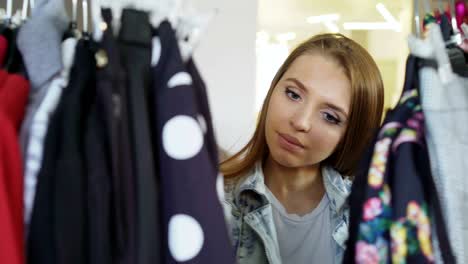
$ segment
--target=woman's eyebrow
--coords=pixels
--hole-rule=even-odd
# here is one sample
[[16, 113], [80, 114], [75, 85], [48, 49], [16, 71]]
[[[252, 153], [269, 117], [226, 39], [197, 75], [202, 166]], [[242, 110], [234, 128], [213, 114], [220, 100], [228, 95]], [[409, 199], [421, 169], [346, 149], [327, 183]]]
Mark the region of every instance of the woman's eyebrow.
[[308, 93], [308, 90], [304, 84], [297, 79], [295, 78], [287, 78], [286, 81], [290, 81], [295, 83], [300, 89], [307, 93]]
[[344, 112], [344, 109], [334, 104], [328, 102], [326, 103], [325, 104], [325, 105], [339, 112], [340, 112], [347, 118], [348, 116], [346, 112], [345, 110]]

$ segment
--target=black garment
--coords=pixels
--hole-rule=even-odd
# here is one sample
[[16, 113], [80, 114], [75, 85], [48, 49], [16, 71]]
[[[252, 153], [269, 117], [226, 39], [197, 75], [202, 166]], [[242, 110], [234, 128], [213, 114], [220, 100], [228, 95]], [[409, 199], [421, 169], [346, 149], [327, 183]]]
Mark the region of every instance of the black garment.
[[133, 170], [136, 176], [137, 206], [137, 263], [158, 263], [160, 258], [159, 250], [160, 246], [158, 206], [158, 186], [153, 153], [149, 118], [148, 97], [152, 43], [152, 30], [147, 13], [135, 10], [125, 9], [122, 13], [121, 27], [119, 36], [122, 64], [127, 73], [126, 88], [126, 93], [128, 97], [128, 108], [132, 154], [134, 158]]
[[[437, 233], [443, 260], [447, 263], [456, 263], [449, 244], [444, 220], [441, 213], [441, 208], [431, 173], [428, 154], [424, 136], [424, 119], [417, 90], [417, 62], [412, 56], [408, 60], [404, 91], [397, 107], [388, 113], [380, 131], [375, 140], [375, 149], [367, 152], [362, 164], [365, 166], [356, 177], [350, 198], [350, 236], [348, 241], [343, 263], [356, 263], [373, 254], [368, 248], [378, 249], [379, 262], [392, 263], [392, 252], [401, 252], [401, 245], [391, 240], [390, 233], [390, 227], [400, 230], [405, 230], [405, 237], [403, 242], [408, 250], [401, 260], [407, 263], [430, 263], [433, 257], [421, 245], [422, 237], [426, 234], [429, 242], [435, 232]], [[427, 223], [435, 223], [435, 230]], [[386, 258], [382, 259], [385, 255], [380, 252], [387, 252]], [[426, 232], [429, 228], [431, 232], [431, 236]], [[433, 249], [433, 244], [428, 246]]]
[[343, 263], [355, 263], [355, 247], [358, 234], [359, 225], [362, 212], [362, 205], [365, 200], [365, 191], [367, 184], [367, 177], [372, 158], [373, 151], [373, 147], [377, 139], [377, 135], [372, 142], [374, 142], [370, 147], [366, 149], [361, 160], [354, 178], [353, 183], [350, 194], [348, 198], [348, 203], [350, 206], [350, 212], [349, 235], [348, 239], [346, 243], [346, 249], [344, 254]]
[[[158, 152], [159, 173], [161, 180], [162, 208], [164, 232], [163, 244], [166, 251], [164, 263], [235, 263], [234, 252], [229, 240], [225, 220], [216, 190], [216, 176], [218, 172], [213, 165], [207, 142], [202, 142], [189, 153], [175, 147], [176, 141], [173, 137], [180, 133], [180, 141], [189, 139], [205, 141], [203, 133], [197, 120], [197, 116], [203, 113], [192, 82], [187, 76], [187, 71], [182, 61], [175, 34], [169, 23], [164, 20], [157, 31], [161, 42], [161, 55], [156, 66], [153, 71], [153, 86], [151, 98], [153, 103], [156, 131], [154, 144]], [[169, 232], [169, 225], [176, 217], [191, 218], [199, 224], [203, 231], [203, 244], [199, 252], [189, 259], [184, 256], [178, 256], [176, 252], [172, 252], [167, 241], [174, 239]], [[192, 130], [173, 131], [178, 125], [182, 125], [181, 129], [194, 129]], [[191, 231], [180, 229], [185, 227], [176, 226], [180, 232]], [[192, 147], [188, 145], [184, 148]], [[205, 116], [205, 120], [209, 119]]]
[[18, 48], [17, 43], [17, 39], [19, 28], [13, 28], [13, 29], [6, 25], [2, 25], [0, 29], [0, 34], [4, 36], [8, 40], [8, 45], [7, 50], [4, 61], [2, 63], [6, 70], [10, 73], [17, 73], [27, 77], [27, 71], [26, 71], [22, 56]]
[[54, 212], [52, 204], [57, 197], [54, 191], [55, 172], [55, 166], [58, 156], [61, 138], [66, 135], [61, 134], [61, 121], [63, 118], [63, 111], [64, 105], [62, 97], [55, 111], [51, 117], [44, 143], [44, 147], [43, 160], [41, 165], [41, 169], [38, 174], [37, 179], [36, 193], [27, 236], [26, 262], [30, 264], [54, 264], [58, 263], [57, 258], [57, 251], [55, 245], [54, 229], [55, 223], [53, 216]]
[[[110, 209], [108, 222], [110, 233], [107, 241], [111, 256], [111, 263], [118, 263], [127, 264], [136, 263], [136, 213], [135, 180], [132, 171], [133, 158], [131, 154], [128, 117], [125, 84], [126, 75], [121, 66], [118, 44], [113, 34], [112, 21], [112, 14], [110, 9], [102, 9], [103, 19], [108, 26], [103, 35], [99, 50], [95, 56], [104, 61], [97, 71], [97, 83], [96, 106], [106, 133], [101, 139], [105, 146], [106, 156], [110, 158], [109, 167], [109, 180], [110, 184], [109, 205]], [[95, 263], [104, 263], [92, 255], [91, 260]], [[96, 242], [89, 242], [91, 247]]]
[[84, 169], [84, 138], [83, 138], [86, 116], [90, 106], [90, 101], [94, 94], [94, 80], [95, 66], [94, 55], [91, 49], [91, 42], [82, 39], [77, 45], [74, 64], [71, 70], [69, 86], [63, 92], [58, 106], [51, 120], [45, 142], [44, 160], [38, 178], [37, 193], [31, 220], [28, 247], [28, 263], [87, 263], [88, 258], [87, 245], [87, 199], [86, 195], [87, 189], [86, 177]]
[[107, 43], [112, 35], [112, 25], [106, 19], [105, 12], [103, 12], [104, 21], [108, 23], [109, 27], [103, 34], [103, 40], [97, 48], [96, 57], [102, 60], [108, 59], [107, 65], [100, 65], [96, 70], [96, 95], [93, 99], [87, 120], [85, 136], [87, 181], [88, 192], [87, 199], [89, 211], [88, 218], [89, 223], [88, 236], [89, 264], [108, 264], [115, 263], [119, 253], [118, 244], [123, 249], [122, 233], [123, 226], [120, 205], [116, 195], [121, 195], [125, 197], [125, 192], [115, 188], [116, 170], [114, 158], [118, 155], [116, 138], [117, 126], [117, 121], [114, 115], [114, 99], [111, 67], [116, 67], [109, 62], [114, 63], [115, 57], [107, 57]]
[[[98, 95], [93, 103], [89, 114], [86, 121], [85, 145], [87, 184], [87, 202], [89, 213], [87, 214], [88, 224], [88, 228], [87, 232], [89, 241], [88, 240], [89, 259], [88, 263], [93, 264], [108, 264], [112, 263], [112, 257], [111, 246], [112, 242], [111, 217], [110, 205], [111, 201], [111, 184], [110, 179], [111, 175], [110, 164], [110, 153], [107, 141], [106, 129], [103, 116], [104, 112], [98, 108], [98, 103], [106, 103], [107, 98], [104, 98]], [[110, 101], [113, 97], [107, 97]]]
[[65, 263], [70, 264], [87, 262], [88, 257], [86, 232], [87, 228], [87, 181], [84, 156], [84, 145], [85, 119], [90, 108], [91, 101], [95, 94], [95, 60], [91, 41], [83, 40], [78, 43], [74, 65], [71, 70], [69, 86], [65, 89], [63, 98], [64, 106], [63, 110], [61, 150], [56, 166], [55, 190], [56, 198], [54, 207], [55, 211], [55, 236], [57, 240], [58, 258], [59, 263]]

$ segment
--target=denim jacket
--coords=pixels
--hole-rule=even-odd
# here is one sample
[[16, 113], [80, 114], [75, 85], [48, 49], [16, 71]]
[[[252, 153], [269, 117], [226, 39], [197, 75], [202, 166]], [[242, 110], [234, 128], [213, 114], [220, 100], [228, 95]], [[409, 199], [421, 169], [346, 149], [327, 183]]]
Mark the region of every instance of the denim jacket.
[[[225, 183], [225, 196], [223, 204], [226, 220], [227, 220], [231, 237], [239, 264], [281, 264], [281, 260], [276, 230], [273, 219], [272, 207], [265, 195], [265, 186], [262, 166], [259, 161], [253, 170], [235, 184]], [[343, 177], [335, 170], [329, 167], [323, 167], [322, 172], [326, 193], [330, 201], [330, 214], [333, 231], [332, 236], [335, 242], [335, 263], [341, 263], [343, 256], [345, 247], [345, 243], [348, 237], [349, 213], [349, 208], [346, 202], [351, 189], [351, 182], [348, 177]]]

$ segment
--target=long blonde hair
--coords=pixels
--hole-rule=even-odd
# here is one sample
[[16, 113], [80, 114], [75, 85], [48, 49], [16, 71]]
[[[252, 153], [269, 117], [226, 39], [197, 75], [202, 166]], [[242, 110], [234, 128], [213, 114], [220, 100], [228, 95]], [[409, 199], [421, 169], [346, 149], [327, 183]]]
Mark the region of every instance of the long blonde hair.
[[338, 145], [333, 154], [323, 162], [333, 167], [343, 175], [354, 175], [359, 159], [372, 137], [375, 130], [379, 127], [383, 110], [384, 95], [383, 84], [377, 65], [367, 51], [354, 41], [340, 34], [322, 34], [312, 37], [293, 50], [279, 69], [272, 81], [261, 110], [260, 117], [253, 136], [250, 140], [240, 151], [221, 163], [220, 168], [226, 179], [233, 179], [246, 173], [260, 160], [264, 161], [269, 152], [265, 136], [265, 124], [269, 102], [273, 91], [279, 81], [295, 59], [304, 54], [318, 53], [334, 60], [342, 67], [351, 84], [352, 93], [348, 127], [343, 138]]

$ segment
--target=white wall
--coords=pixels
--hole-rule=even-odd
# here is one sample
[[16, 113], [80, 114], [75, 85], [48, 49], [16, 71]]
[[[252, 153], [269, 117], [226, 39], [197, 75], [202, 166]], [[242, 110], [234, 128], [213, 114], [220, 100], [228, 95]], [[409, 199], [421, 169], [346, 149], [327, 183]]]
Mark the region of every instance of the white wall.
[[255, 107], [255, 76], [255, 45], [257, 18], [257, 1], [247, 0], [226, 1], [210, 0], [195, 0], [190, 2], [199, 11], [207, 11], [213, 8], [218, 8], [218, 13], [206, 30], [198, 47], [195, 52], [195, 60], [208, 87], [209, 98], [218, 144], [223, 148], [231, 152], [240, 149], [247, 141], [253, 132], [256, 118]]

